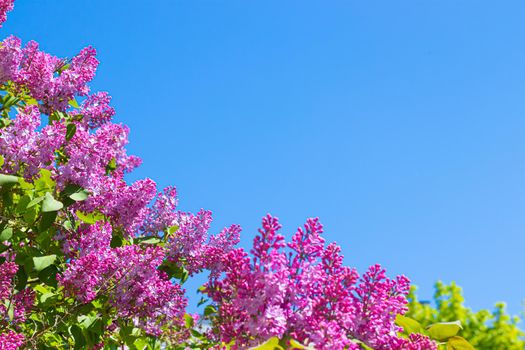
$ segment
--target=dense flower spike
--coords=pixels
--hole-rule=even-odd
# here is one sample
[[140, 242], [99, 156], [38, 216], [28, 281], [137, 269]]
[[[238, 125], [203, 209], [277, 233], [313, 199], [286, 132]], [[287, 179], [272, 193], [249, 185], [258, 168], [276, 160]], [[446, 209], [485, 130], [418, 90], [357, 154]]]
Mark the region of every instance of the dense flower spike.
[[170, 282], [165, 274], [157, 270], [164, 259], [164, 253], [160, 247], [141, 249], [134, 245], [118, 248], [105, 247], [91, 252], [71, 262], [63, 275], [58, 278], [59, 282], [74, 296], [85, 303], [93, 300], [99, 295], [107, 295], [112, 306], [116, 308], [120, 318], [133, 320], [150, 334], [160, 335], [160, 330], [162, 326], [169, 323], [175, 325], [182, 320], [187, 302], [180, 287]]
[[212, 218], [210, 211], [201, 210], [197, 215], [179, 212], [177, 217], [174, 221], [178, 228], [174, 234], [168, 237], [168, 241], [169, 253], [168, 257], [170, 261], [184, 265], [187, 270], [191, 274], [207, 269], [216, 272], [219, 267], [223, 256], [232, 249], [239, 241], [240, 226], [234, 225], [222, 231], [217, 235], [209, 238], [207, 233], [211, 224]]
[[0, 265], [0, 300], [10, 299], [12, 292], [12, 282], [13, 278], [18, 270], [18, 266], [13, 262], [5, 262]]
[[165, 230], [175, 224], [178, 217], [176, 210], [178, 204], [177, 191], [175, 187], [170, 186], [164, 189], [163, 193], [159, 193], [156, 198], [155, 202], [149, 210], [148, 216], [143, 226], [142, 230], [148, 233], [154, 234]]
[[91, 95], [83, 102], [82, 107], [77, 114], [81, 114], [83, 122], [90, 128], [94, 128], [99, 127], [104, 124], [110, 121], [113, 116], [114, 116], [115, 112], [114, 108], [109, 105], [111, 98], [106, 92], [98, 92], [98, 93]]
[[40, 114], [36, 106], [27, 106], [19, 112], [19, 113], [10, 126], [0, 130], [0, 151], [4, 159], [4, 171], [8, 173], [13, 173], [22, 172], [25, 177], [30, 178], [36, 175], [40, 169], [54, 169], [55, 152], [63, 145], [66, 130], [65, 126], [58, 123], [46, 126], [42, 130], [38, 131], [37, 130], [41, 123]]
[[14, 284], [15, 275], [18, 270], [18, 266], [16, 263], [9, 261], [0, 264], [0, 300], [8, 301], [0, 304], [0, 315], [7, 315], [10, 313], [9, 319], [0, 319], [0, 331], [3, 323], [7, 321], [12, 324], [17, 324], [25, 321], [27, 312], [32, 308], [34, 301], [34, 291], [30, 289], [24, 289], [20, 291], [16, 291]]
[[7, 333], [0, 333], [0, 350], [15, 350], [17, 349], [23, 344], [24, 340], [24, 336], [21, 334], [16, 333], [12, 331], [8, 331]]
[[7, 12], [11, 11], [13, 9], [14, 5], [14, 0], [0, 0], [0, 28], [5, 21], [6, 21], [7, 17]]
[[434, 349], [436, 345], [427, 338], [402, 339], [397, 336], [399, 329], [394, 323], [396, 315], [406, 312], [406, 296], [409, 290], [408, 280], [401, 276], [394, 280], [387, 279], [379, 265], [373, 266], [360, 278], [356, 271], [344, 266], [340, 248], [333, 243], [324, 248], [324, 241], [321, 236], [322, 228], [317, 219], [309, 219], [303, 228], [299, 229], [290, 243], [286, 244], [283, 237], [278, 232], [280, 225], [275, 217], [268, 216], [263, 219], [263, 227], [254, 241], [251, 258], [243, 249], [233, 250], [224, 257], [224, 276], [212, 276], [206, 287], [206, 291], [219, 307], [217, 317], [212, 320], [216, 323], [216, 337], [225, 342], [231, 341], [240, 346], [249, 346], [273, 337], [284, 338], [292, 337], [318, 349], [361, 349], [357, 342], [362, 342], [376, 349]]
[[21, 40], [13, 36], [11, 36], [6, 39], [0, 44], [0, 83], [4, 83], [10, 80], [14, 80], [17, 76], [19, 66], [22, 59]]

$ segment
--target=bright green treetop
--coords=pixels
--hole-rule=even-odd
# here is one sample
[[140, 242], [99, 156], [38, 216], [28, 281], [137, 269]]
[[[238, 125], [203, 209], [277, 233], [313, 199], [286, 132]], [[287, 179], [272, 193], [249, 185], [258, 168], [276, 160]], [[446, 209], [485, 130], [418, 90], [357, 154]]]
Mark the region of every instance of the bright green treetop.
[[476, 312], [465, 306], [462, 289], [453, 282], [449, 285], [437, 281], [435, 286], [436, 290], [434, 296], [435, 307], [429, 303], [423, 303], [418, 300], [414, 286], [409, 295], [409, 311], [406, 316], [417, 320], [425, 327], [434, 323], [460, 320], [463, 327], [462, 334], [477, 350], [525, 350], [525, 333], [518, 326], [520, 318], [516, 316], [510, 316], [505, 309], [505, 303], [501, 302], [497, 303], [492, 311], [484, 309]]

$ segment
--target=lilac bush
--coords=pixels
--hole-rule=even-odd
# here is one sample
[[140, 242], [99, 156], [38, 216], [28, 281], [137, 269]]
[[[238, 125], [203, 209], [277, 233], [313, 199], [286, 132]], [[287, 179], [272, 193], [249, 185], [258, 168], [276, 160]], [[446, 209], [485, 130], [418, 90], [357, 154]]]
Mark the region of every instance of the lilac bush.
[[[406, 277], [388, 278], [381, 266], [375, 265], [362, 275], [344, 265], [339, 246], [325, 243], [318, 219], [308, 219], [288, 243], [279, 233], [280, 225], [275, 217], [267, 216], [250, 252], [237, 247], [241, 228], [235, 224], [213, 235], [209, 233], [212, 216], [210, 211], [202, 210], [195, 214], [179, 211], [175, 186], [159, 190], [153, 180], [147, 178], [128, 184], [123, 177], [141, 164], [140, 158], [127, 154], [129, 128], [111, 121], [116, 111], [110, 106], [111, 97], [105, 92], [91, 92], [89, 86], [99, 63], [94, 49], [88, 46], [71, 59], [59, 58], [40, 50], [36, 41], [22, 46], [20, 39], [10, 36], [0, 44], [0, 196], [0, 349], [80, 349], [84, 348], [177, 349], [201, 348], [242, 349], [277, 340], [275, 347], [329, 349], [436, 349], [437, 343], [420, 334], [402, 334], [404, 328], [396, 325], [396, 318], [406, 312], [409, 282]], [[200, 290], [207, 298], [204, 315], [189, 315], [186, 310], [188, 303], [183, 283], [199, 272], [208, 272], [208, 281]], [[0, 4], [0, 21], [4, 21], [14, 2], [2, 0]]]

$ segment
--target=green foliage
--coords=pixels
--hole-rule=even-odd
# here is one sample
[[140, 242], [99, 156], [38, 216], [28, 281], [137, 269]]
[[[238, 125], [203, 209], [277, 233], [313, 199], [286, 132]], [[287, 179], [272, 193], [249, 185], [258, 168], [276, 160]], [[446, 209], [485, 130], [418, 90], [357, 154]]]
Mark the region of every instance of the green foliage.
[[437, 343], [440, 349], [455, 350], [453, 349], [462, 350], [472, 350], [474, 349], [469, 342], [458, 334], [463, 328], [460, 321], [435, 323], [430, 325], [425, 328], [417, 321], [409, 317], [398, 315], [396, 318], [396, 324], [404, 329], [402, 335], [408, 337], [412, 334], [421, 334], [431, 338]]
[[284, 350], [282, 349], [284, 348], [279, 345], [279, 339], [275, 337], [272, 337], [262, 344], [259, 345], [255, 347], [250, 348], [249, 350]]
[[[461, 335], [469, 341], [476, 350], [525, 350], [525, 334], [518, 326], [519, 318], [510, 316], [505, 312], [505, 303], [497, 303], [492, 311], [482, 310], [475, 312], [465, 306], [461, 288], [454, 283], [448, 285], [438, 282], [435, 287], [436, 289], [434, 297], [435, 307], [428, 303], [422, 303], [417, 299], [415, 286], [413, 287], [409, 296], [409, 310], [406, 316], [419, 322], [423, 328], [438, 322], [451, 322], [460, 321], [462, 326]], [[459, 350], [472, 349], [460, 339], [455, 337], [449, 339], [449, 349]]]

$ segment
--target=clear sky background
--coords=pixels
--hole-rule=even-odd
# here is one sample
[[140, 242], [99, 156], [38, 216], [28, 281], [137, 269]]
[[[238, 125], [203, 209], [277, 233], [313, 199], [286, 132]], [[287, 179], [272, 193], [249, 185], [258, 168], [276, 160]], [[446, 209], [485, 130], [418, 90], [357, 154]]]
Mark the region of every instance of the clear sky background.
[[243, 246], [250, 244], [263, 215], [270, 212], [281, 219], [288, 237], [307, 217], [319, 216], [326, 227], [326, 239], [342, 245], [346, 262], [361, 271], [377, 261], [387, 268], [390, 275], [405, 274], [418, 286], [424, 299], [431, 297], [435, 280], [456, 281], [464, 288], [468, 306], [489, 309], [498, 299], [507, 301], [512, 313], [520, 313], [525, 293], [525, 3], [521, 1], [439, 0], [401, 1], [250, 1], [246, 0], [200, 1], [19, 0], [1, 32], [39, 41], [43, 49], [59, 56], [71, 56], [90, 43], [98, 49], [101, 63], [93, 89], [110, 91], [117, 111], [116, 119], [131, 126], [131, 151], [145, 161], [132, 178], [152, 177], [162, 187], [173, 183], [179, 188], [181, 209], [196, 211], [202, 207], [214, 211], [216, 231], [232, 222], [243, 225]]

